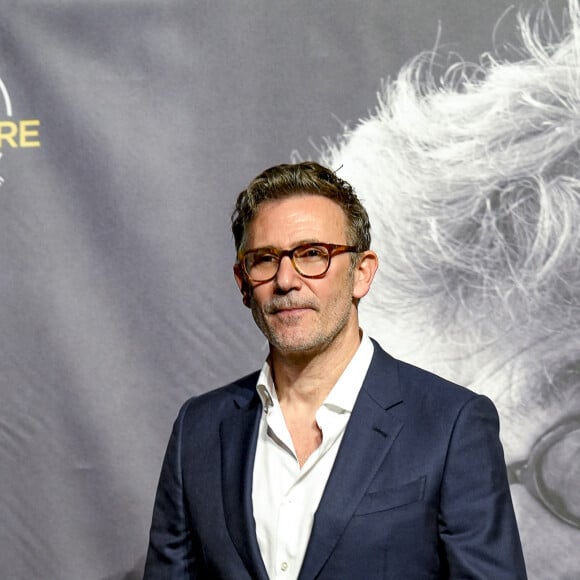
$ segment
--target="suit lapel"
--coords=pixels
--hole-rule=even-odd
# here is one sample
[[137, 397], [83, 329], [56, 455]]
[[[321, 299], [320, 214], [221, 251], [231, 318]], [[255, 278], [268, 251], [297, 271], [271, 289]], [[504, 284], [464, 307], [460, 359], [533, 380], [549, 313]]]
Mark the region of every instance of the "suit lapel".
[[237, 401], [239, 408], [234, 414], [224, 419], [220, 426], [223, 501], [226, 523], [230, 536], [251, 577], [256, 579], [267, 580], [267, 574], [259, 552], [252, 506], [252, 489], [253, 469], [261, 407], [259, 399], [254, 390], [257, 375], [253, 375], [251, 399], [247, 390]]
[[388, 410], [402, 401], [398, 383], [397, 363], [375, 343], [375, 353], [350, 419], [326, 487], [314, 519], [314, 524], [299, 579], [310, 579], [316, 577], [332, 552], [354, 512], [389, 451], [403, 424], [399, 419], [393, 416]]

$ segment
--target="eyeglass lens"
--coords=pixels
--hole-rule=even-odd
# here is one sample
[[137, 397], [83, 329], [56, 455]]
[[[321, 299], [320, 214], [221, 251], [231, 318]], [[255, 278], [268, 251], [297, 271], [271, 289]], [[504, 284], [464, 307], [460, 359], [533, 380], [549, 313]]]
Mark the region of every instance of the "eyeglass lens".
[[540, 462], [544, 493], [552, 503], [559, 502], [559, 511], [564, 511], [576, 521], [576, 525], [580, 526], [580, 428], [570, 432], [559, 441], [555, 442], [544, 454]]
[[508, 473], [510, 477], [510, 483], [520, 483], [552, 513], [559, 519], [580, 530], [580, 416], [572, 416], [552, 428], [542, 435], [534, 445], [527, 461], [519, 462], [508, 466]]
[[[307, 276], [318, 276], [325, 273], [329, 265], [330, 253], [326, 247], [310, 245], [296, 248], [289, 254], [295, 269], [302, 275]], [[280, 263], [281, 257], [273, 252], [253, 252], [248, 254], [245, 259], [245, 268], [251, 278], [257, 281], [267, 280], [272, 278], [276, 275]]]

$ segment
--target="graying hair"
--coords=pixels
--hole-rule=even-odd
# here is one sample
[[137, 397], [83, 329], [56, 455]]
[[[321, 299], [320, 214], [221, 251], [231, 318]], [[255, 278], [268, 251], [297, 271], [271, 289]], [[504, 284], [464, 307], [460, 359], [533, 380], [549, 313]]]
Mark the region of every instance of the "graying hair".
[[341, 172], [366, 199], [383, 265], [375, 282], [389, 290], [373, 292], [383, 308], [420, 310], [441, 327], [491, 315], [502, 325], [529, 323], [544, 325], [543, 332], [565, 328], [576, 335], [580, 311], [579, 215], [580, 211], [580, 12], [577, 0], [569, 0], [567, 31], [558, 34], [547, 10], [537, 17], [519, 15], [525, 58], [514, 63], [487, 55], [479, 65], [454, 64], [439, 81], [432, 72], [433, 54], [423, 54], [402, 69], [396, 80], [385, 83], [376, 112], [344, 135], [343, 141], [328, 147], [322, 162], [331, 166], [343, 165]]

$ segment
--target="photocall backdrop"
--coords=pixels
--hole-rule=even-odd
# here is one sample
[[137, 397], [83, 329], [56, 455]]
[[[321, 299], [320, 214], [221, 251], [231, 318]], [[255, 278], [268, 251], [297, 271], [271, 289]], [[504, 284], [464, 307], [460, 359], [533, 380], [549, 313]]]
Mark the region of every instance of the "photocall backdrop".
[[[242, 303], [230, 270], [235, 256], [228, 222], [236, 194], [262, 169], [289, 160], [295, 150], [304, 158], [318, 157], [319, 148], [375, 109], [382, 79], [395, 76], [402, 65], [421, 51], [457, 52], [467, 60], [517, 39], [515, 10], [536, 5], [530, 0], [513, 4], [508, 0], [331, 0], [279, 2], [268, 0], [119, 0], [0, 0], [0, 577], [5, 579], [116, 580], [138, 578], [142, 569], [153, 500], [163, 454], [176, 412], [187, 398], [216, 387], [262, 365], [267, 347]], [[543, 512], [533, 522], [533, 578], [555, 578], [546, 572], [554, 561], [562, 562], [560, 578], [578, 578], [578, 530], [562, 524], [557, 542], [542, 532]]]

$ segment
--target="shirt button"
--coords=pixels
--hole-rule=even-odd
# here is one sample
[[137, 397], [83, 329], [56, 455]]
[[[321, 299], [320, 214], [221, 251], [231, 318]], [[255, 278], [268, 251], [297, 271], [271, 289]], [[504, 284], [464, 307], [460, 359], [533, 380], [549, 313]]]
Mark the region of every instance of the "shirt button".
[[287, 562], [283, 562], [281, 565], [281, 569], [282, 571], [286, 571], [288, 568], [288, 564]]

